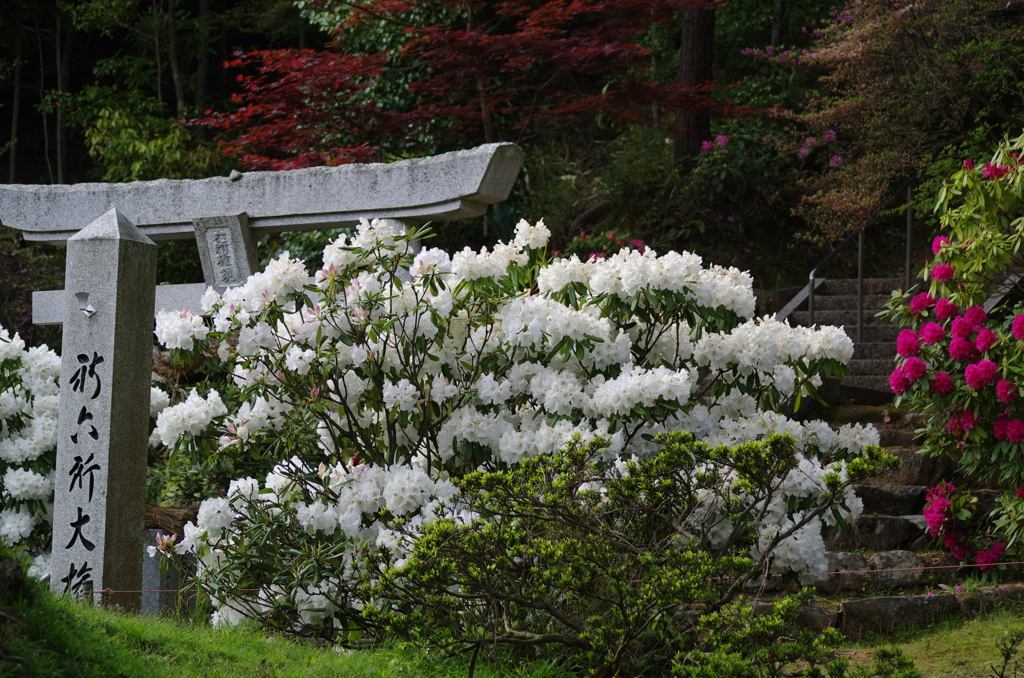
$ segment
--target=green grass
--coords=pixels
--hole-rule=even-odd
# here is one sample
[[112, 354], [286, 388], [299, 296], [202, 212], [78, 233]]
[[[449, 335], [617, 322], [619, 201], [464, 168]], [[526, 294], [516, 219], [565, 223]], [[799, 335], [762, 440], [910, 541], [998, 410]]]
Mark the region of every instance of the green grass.
[[[1024, 631], [1024, 609], [1017, 607], [1004, 607], [989, 614], [968, 620], [952, 620], [921, 630], [904, 632], [863, 642], [847, 642], [841, 653], [854, 665], [869, 665], [877, 648], [896, 646], [901, 649], [904, 655], [913, 659], [925, 678], [988, 678], [993, 675], [990, 666], [1002, 666], [1002, 659], [996, 643], [1014, 633]], [[1011, 666], [1007, 676], [1014, 676]]]
[[[203, 622], [190, 622], [139, 616], [57, 599], [37, 589], [17, 601], [7, 601], [6, 611], [23, 617], [21, 622], [0, 621], [0, 677], [155, 678], [243, 678], [315, 678], [320, 677], [379, 678], [468, 676], [469, 656], [449, 659], [395, 643], [380, 649], [349, 651], [314, 645], [243, 628], [213, 629]], [[507, 663], [500, 668], [486, 661], [478, 661], [476, 677], [495, 678], [501, 675], [535, 678], [568, 678], [576, 675], [546, 662], [516, 670]]]
[[[244, 678], [309, 678], [342, 676], [346, 678], [440, 678], [469, 676], [469, 657], [446, 658], [394, 642], [375, 649], [347, 651], [267, 634], [251, 628], [212, 629], [204, 620], [188, 621], [145, 617], [55, 598], [39, 585], [30, 585], [12, 590], [0, 603], [0, 678], [70, 677], [79, 678]], [[895, 646], [914, 661], [925, 678], [990, 678], [992, 665], [1002, 665], [997, 642], [1024, 630], [1024, 608], [1006, 603], [992, 613], [970, 620], [951, 620], [930, 628], [845, 644], [840, 653], [854, 665], [870, 666], [878, 649]], [[579, 678], [587, 673], [544, 662], [497, 666], [481, 657], [474, 674], [482, 678]]]

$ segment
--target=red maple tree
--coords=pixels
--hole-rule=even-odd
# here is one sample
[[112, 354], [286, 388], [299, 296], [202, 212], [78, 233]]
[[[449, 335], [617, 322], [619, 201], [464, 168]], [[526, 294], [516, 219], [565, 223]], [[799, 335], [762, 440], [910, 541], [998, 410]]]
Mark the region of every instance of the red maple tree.
[[[194, 122], [232, 132], [233, 139], [224, 145], [248, 169], [282, 169], [373, 160], [385, 150], [392, 155], [432, 152], [499, 140], [524, 141], [558, 127], [578, 125], [599, 115], [617, 122], [650, 121], [652, 105], [665, 112], [725, 107], [710, 98], [710, 84], [692, 85], [656, 81], [650, 71], [650, 50], [640, 43], [653, 25], [672, 25], [680, 9], [716, 7], [712, 0], [379, 0], [365, 5], [349, 3], [349, 17], [338, 26], [330, 50], [267, 50], [238, 55], [228, 66], [244, 70], [238, 77], [242, 90], [233, 97], [240, 107], [233, 112], [211, 113]], [[375, 23], [401, 27], [396, 47], [364, 53], [344, 52], [345, 36]], [[390, 80], [392, 94], [398, 81], [405, 97], [381, 96], [382, 84]], [[323, 7], [339, 0], [320, 0]]]

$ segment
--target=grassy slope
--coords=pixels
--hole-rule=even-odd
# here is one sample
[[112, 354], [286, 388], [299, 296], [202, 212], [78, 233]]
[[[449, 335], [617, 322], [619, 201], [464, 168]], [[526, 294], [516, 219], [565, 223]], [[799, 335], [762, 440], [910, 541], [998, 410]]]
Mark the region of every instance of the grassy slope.
[[[0, 623], [0, 676], [34, 677], [159, 678], [237, 678], [247, 676], [266, 678], [314, 678], [319, 677], [376, 678], [467, 676], [468, 658], [448, 660], [399, 647], [355, 652], [336, 651], [244, 629], [210, 629], [208, 625], [130, 615], [104, 609], [97, 609], [35, 592], [32, 600], [22, 599], [6, 609], [23, 617], [23, 623]], [[540, 664], [521, 674], [504, 665], [504, 674], [542, 678], [559, 678], [572, 675], [549, 664]], [[475, 675], [485, 678], [501, 676], [496, 666], [480, 662]]]
[[[1002, 659], [996, 643], [1014, 633], [1024, 631], [1024, 610], [1017, 607], [1008, 607], [971, 620], [951, 620], [924, 630], [900, 633], [870, 642], [848, 643], [842, 653], [853, 664], [869, 664], [876, 647], [896, 646], [903, 650], [904, 655], [913, 659], [925, 678], [987, 678], [993, 675], [990, 666], [1002, 666]], [[1012, 665], [1006, 675], [1014, 676]]]

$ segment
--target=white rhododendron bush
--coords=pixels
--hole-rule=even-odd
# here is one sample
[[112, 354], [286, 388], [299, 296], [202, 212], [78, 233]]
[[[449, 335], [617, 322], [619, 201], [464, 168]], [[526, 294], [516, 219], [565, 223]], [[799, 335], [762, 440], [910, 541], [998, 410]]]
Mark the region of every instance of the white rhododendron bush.
[[478, 252], [414, 249], [423, 233], [401, 233], [386, 221], [362, 222], [354, 236], [343, 236], [324, 250], [324, 265], [311, 280], [302, 263], [284, 254], [241, 287], [205, 295], [202, 310], [159, 315], [156, 335], [167, 348], [220, 362], [241, 394], [230, 408], [216, 391], [197, 392], [161, 413], [153, 437], [180, 454], [212, 443], [226, 460], [275, 456], [280, 461], [266, 477], [234, 479], [219, 497], [207, 499], [175, 550], [198, 556], [199, 575], [214, 599], [218, 624], [255, 616], [287, 625], [343, 625], [359, 615], [366, 549], [388, 552], [399, 565], [409, 550], [408, 532], [442, 515], [469, 523], [488, 519], [458, 507], [452, 480], [474, 470], [498, 471], [556, 451], [573, 441], [606, 440], [605, 461], [649, 459], [659, 451], [658, 434], [682, 430], [711, 445], [735, 445], [782, 432], [795, 438], [797, 459], [772, 496], [747, 497], [727, 469], [713, 486], [727, 488], [727, 503], [709, 494], [706, 509], [679, 528], [711, 545], [728, 543], [738, 505], [756, 519], [761, 538], [743, 554], [809, 584], [827, 570], [822, 532], [859, 516], [860, 503], [846, 484], [833, 512], [805, 516], [800, 506], [816, 505], [826, 492], [825, 476], [844, 478], [845, 464], [879, 441], [873, 428], [795, 421], [778, 412], [820, 384], [820, 375], [842, 376], [854, 346], [841, 329], [792, 327], [769, 318], [755, 318], [750, 276], [733, 268], [705, 267], [697, 254], [625, 250], [605, 260], [547, 259], [547, 228], [520, 221], [514, 242]]

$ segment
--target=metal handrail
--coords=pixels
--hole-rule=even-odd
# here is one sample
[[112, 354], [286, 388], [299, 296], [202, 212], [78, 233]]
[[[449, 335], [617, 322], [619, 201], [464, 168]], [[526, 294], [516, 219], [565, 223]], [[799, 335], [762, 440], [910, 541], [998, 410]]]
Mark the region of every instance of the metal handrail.
[[[809, 274], [808, 319], [809, 325], [814, 326], [814, 307], [815, 285], [817, 273], [822, 269], [857, 236], [858, 242], [858, 304], [856, 334], [856, 342], [861, 342], [863, 319], [863, 264], [864, 228], [851, 234], [838, 246], [829, 253]], [[911, 249], [911, 238], [913, 222], [912, 189], [918, 175], [912, 175], [892, 193], [879, 209], [884, 211], [905, 188], [907, 192], [907, 221], [905, 274], [906, 290], [910, 288], [912, 254]]]

